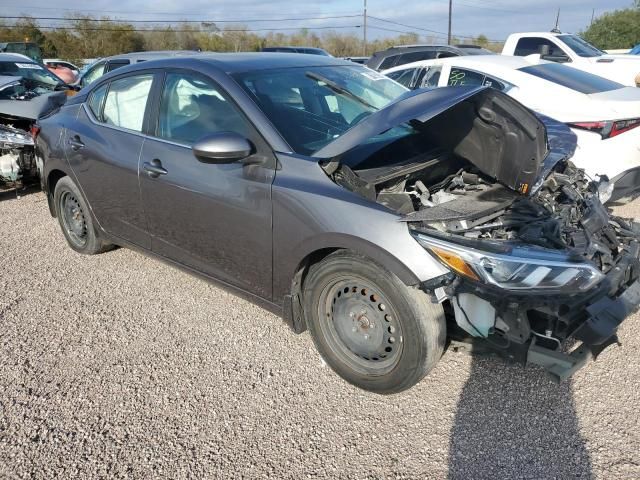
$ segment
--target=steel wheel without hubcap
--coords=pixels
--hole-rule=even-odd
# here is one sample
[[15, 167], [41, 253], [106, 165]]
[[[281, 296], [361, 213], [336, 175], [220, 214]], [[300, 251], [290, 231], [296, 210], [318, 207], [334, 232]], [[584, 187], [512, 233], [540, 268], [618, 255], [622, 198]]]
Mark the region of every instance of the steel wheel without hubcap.
[[88, 232], [86, 220], [81, 204], [73, 193], [69, 191], [64, 191], [60, 197], [59, 202], [59, 209], [62, 214], [62, 222], [69, 239], [78, 247], [84, 247], [87, 241]]
[[326, 286], [320, 296], [319, 311], [320, 326], [331, 349], [355, 370], [367, 374], [382, 375], [388, 373], [396, 366], [401, 355], [403, 344], [402, 329], [393, 305], [371, 283], [356, 277], [347, 276], [337, 280]]

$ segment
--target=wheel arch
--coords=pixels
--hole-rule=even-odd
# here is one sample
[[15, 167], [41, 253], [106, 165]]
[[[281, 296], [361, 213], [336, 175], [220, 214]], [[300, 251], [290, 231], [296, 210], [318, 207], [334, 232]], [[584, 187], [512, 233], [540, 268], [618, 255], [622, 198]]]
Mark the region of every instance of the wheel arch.
[[287, 290], [284, 294], [283, 307], [283, 317], [285, 321], [297, 334], [306, 330], [306, 324], [303, 317], [301, 305], [302, 297], [302, 287], [309, 269], [312, 265], [322, 261], [329, 255], [337, 251], [344, 250], [365, 256], [395, 275], [406, 285], [416, 285], [421, 281], [410, 268], [386, 250], [364, 239], [355, 236], [344, 234], [330, 234], [320, 236], [307, 244], [294, 258], [300, 258], [293, 270], [288, 276]]
[[56, 217], [56, 213], [54, 204], [53, 197], [55, 190], [56, 185], [61, 178], [68, 176], [68, 174], [62, 170], [58, 169], [52, 169], [48, 174], [46, 178], [45, 189], [49, 210], [52, 217]]

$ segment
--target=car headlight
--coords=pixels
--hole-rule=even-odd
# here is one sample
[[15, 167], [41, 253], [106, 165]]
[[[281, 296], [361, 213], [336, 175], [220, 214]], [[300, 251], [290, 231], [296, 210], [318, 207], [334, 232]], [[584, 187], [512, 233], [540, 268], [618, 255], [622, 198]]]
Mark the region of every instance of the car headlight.
[[520, 291], [533, 291], [530, 293], [547, 293], [554, 291], [580, 292], [589, 290], [603, 279], [604, 275], [591, 264], [583, 262], [572, 262], [564, 255], [540, 249], [526, 248], [513, 248], [507, 253], [493, 253], [453, 244], [416, 232], [412, 232], [417, 241], [450, 269], [467, 278], [507, 290]]

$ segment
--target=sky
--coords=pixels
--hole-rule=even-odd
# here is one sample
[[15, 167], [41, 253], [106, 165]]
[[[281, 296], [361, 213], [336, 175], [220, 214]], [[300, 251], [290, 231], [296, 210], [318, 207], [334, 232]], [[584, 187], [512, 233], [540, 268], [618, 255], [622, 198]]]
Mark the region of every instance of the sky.
[[[35, 17], [60, 17], [78, 12], [98, 16], [105, 15], [124, 20], [178, 20], [215, 21], [220, 27], [226, 24], [221, 21], [231, 21], [227, 25], [242, 24], [266, 34], [266, 29], [281, 29], [286, 34], [303, 27], [316, 28], [319, 34], [326, 28], [363, 35], [362, 16], [364, 0], [308, 0], [303, 2], [288, 0], [164, 0], [96, 0], [80, 3], [75, 7], [67, 0], [4, 0], [0, 16], [15, 16], [25, 13]], [[453, 34], [461, 38], [483, 34], [491, 40], [502, 41], [512, 32], [535, 31], [547, 31], [554, 27], [558, 7], [560, 7], [560, 30], [568, 32], [577, 32], [588, 27], [594, 10], [596, 18], [606, 12], [629, 7], [633, 0], [521, 0], [517, 1], [497, 0], [453, 0]], [[446, 39], [448, 12], [448, 0], [367, 0], [367, 12], [370, 17], [368, 21], [367, 36], [371, 39], [392, 36], [412, 31], [421, 35], [420, 40], [442, 41]], [[56, 25], [55, 20], [40, 20], [42, 25]], [[326, 17], [312, 19], [308, 17]]]

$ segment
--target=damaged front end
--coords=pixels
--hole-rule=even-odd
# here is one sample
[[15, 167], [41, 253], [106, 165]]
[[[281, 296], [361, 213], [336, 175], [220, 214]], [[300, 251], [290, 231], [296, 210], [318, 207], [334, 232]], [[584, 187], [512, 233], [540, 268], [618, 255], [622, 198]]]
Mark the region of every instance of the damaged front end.
[[[371, 141], [336, 154], [322, 166], [334, 181], [399, 213], [415, 239], [451, 272], [422, 286], [443, 304], [455, 322], [451, 335], [483, 340], [488, 347], [514, 360], [542, 365], [557, 379], [564, 379], [612, 343], [616, 343], [616, 327], [640, 305], [640, 227], [633, 221], [613, 216], [600, 199], [607, 186], [591, 180], [569, 160], [575, 149], [575, 137], [565, 125], [537, 116], [513, 100], [491, 89], [469, 89], [447, 102], [441, 88], [438, 107], [418, 116], [420, 98], [409, 99], [414, 109], [394, 105], [395, 111], [374, 113], [367, 128], [381, 137], [380, 148], [371, 147]], [[422, 94], [422, 110], [434, 103], [427, 92]], [[403, 121], [406, 135], [391, 132]], [[574, 341], [583, 342], [578, 348], [568, 351]]]
[[67, 96], [62, 92], [34, 85], [19, 77], [5, 77], [0, 77], [0, 188], [15, 188], [33, 181], [37, 181], [39, 172], [38, 160], [35, 149], [35, 138], [39, 130], [36, 123], [37, 119], [53, 111], [63, 104]]

